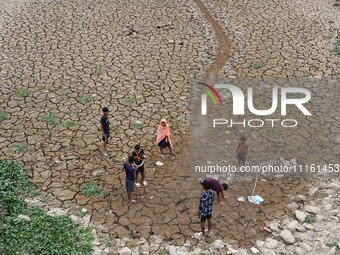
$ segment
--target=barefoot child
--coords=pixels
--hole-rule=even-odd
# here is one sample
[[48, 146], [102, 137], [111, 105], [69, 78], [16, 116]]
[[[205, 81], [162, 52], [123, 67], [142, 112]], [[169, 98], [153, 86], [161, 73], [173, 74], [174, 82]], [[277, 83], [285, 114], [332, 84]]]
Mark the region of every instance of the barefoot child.
[[245, 165], [245, 161], [247, 154], [248, 150], [248, 146], [246, 144], [246, 138], [245, 136], [241, 136], [239, 145], [238, 146], [236, 152], [236, 156], [238, 160], [239, 164], [240, 167], [242, 161], [242, 165]]
[[141, 181], [144, 186], [147, 186], [147, 182], [145, 180], [145, 175], [144, 162], [145, 156], [143, 148], [142, 150], [139, 144], [137, 144], [136, 146], [135, 144], [135, 149], [132, 153], [132, 155], [134, 158], [134, 165], [136, 169], [135, 176], [136, 181], [135, 183], [138, 188], [142, 184], [138, 183], [138, 175], [140, 172], [141, 176]]
[[211, 190], [215, 191], [217, 195], [217, 199], [218, 203], [221, 203], [221, 195], [224, 200], [225, 198], [223, 191], [224, 190], [225, 192], [228, 188], [228, 184], [225, 183], [221, 184], [217, 179], [211, 178], [206, 178], [201, 182], [202, 186], [204, 182], [208, 183], [209, 186]]
[[203, 190], [201, 194], [199, 208], [199, 213], [201, 225], [202, 238], [205, 238], [206, 233], [205, 232], [205, 222], [207, 219], [208, 223], [208, 233], [206, 234], [210, 235], [212, 234], [211, 229], [212, 224], [211, 220], [213, 211], [213, 204], [215, 197], [215, 192], [211, 190], [210, 189], [209, 183], [205, 180], [202, 182]]
[[133, 200], [132, 197], [132, 193], [136, 192], [135, 191], [135, 169], [133, 165], [134, 159], [133, 155], [132, 157], [131, 155], [128, 160], [124, 163], [124, 167], [123, 167], [126, 173], [126, 188], [129, 202], [132, 203], [136, 202], [136, 200]]
[[160, 124], [157, 130], [157, 135], [156, 142], [160, 148], [161, 152], [162, 155], [163, 153], [163, 149], [169, 147], [171, 154], [174, 154], [173, 150], [174, 148], [173, 146], [170, 138], [171, 134], [169, 125], [166, 119], [162, 119]]
[[108, 140], [110, 136], [110, 130], [109, 126], [110, 124], [108, 116], [109, 116], [109, 111], [108, 107], [103, 107], [102, 110], [103, 114], [100, 121], [101, 125], [102, 138], [103, 142], [102, 152], [105, 157], [107, 157], [108, 156], [107, 149]]

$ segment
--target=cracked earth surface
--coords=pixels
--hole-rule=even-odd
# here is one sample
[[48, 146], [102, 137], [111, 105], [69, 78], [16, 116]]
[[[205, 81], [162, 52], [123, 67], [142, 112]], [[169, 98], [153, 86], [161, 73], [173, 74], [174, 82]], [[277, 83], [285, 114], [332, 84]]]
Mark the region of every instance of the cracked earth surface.
[[[179, 1], [96, 1], [81, 0], [59, 1], [1, 1], [0, 36], [0, 110], [1, 126], [0, 149], [1, 157], [20, 160], [31, 172], [31, 176], [50, 206], [66, 208], [75, 211], [86, 207], [91, 214], [91, 222], [100, 227], [101, 231], [114, 237], [149, 237], [155, 233], [180, 245], [187, 240], [194, 244], [193, 233], [199, 231], [197, 209], [201, 186], [189, 171], [188, 141], [190, 132], [189, 117], [189, 103], [192, 79], [203, 75], [221, 77], [225, 73], [229, 75], [310, 76], [336, 77], [338, 70], [338, 60], [331, 50], [336, 33], [338, 14], [329, 1], [324, 2], [316, 1], [300, 3], [309, 11], [302, 12], [291, 0], [283, 2], [269, 1], [252, 5], [247, 1], [190, 1], [186, 3]], [[267, 222], [290, 213], [286, 206], [292, 196], [305, 193], [309, 186], [307, 182], [295, 180], [276, 180], [259, 183], [257, 189], [266, 202], [261, 208], [236, 201], [239, 194], [250, 194], [253, 187], [253, 182], [232, 182], [225, 205], [216, 205], [214, 216], [215, 236], [237, 246], [250, 246], [255, 240], [264, 238], [268, 233], [262, 229]], [[137, 189], [138, 204], [128, 205], [124, 187], [123, 160], [139, 141], [147, 153], [146, 174], [150, 186]], [[154, 145], [155, 131], [161, 118], [168, 118], [173, 132], [176, 157], [167, 155], [161, 168], [153, 164], [159, 159], [158, 148]], [[112, 138], [108, 146], [112, 151], [108, 159], [103, 158], [98, 149], [101, 143], [99, 130], [100, 108], [109, 105]], [[101, 198], [83, 196], [80, 186], [96, 179], [109, 194]], [[227, 51], [230, 55], [228, 63], [226, 55], [220, 56], [219, 51]], [[252, 68], [256, 62], [264, 66], [258, 69]], [[224, 35], [218, 33], [222, 27], [226, 29]], [[320, 26], [312, 26], [317, 21]]]

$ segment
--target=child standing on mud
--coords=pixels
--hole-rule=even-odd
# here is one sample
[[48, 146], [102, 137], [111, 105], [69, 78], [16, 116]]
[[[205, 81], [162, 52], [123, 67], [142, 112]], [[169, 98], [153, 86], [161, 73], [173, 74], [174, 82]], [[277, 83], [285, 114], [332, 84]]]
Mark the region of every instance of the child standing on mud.
[[132, 155], [134, 158], [134, 165], [136, 169], [135, 175], [136, 177], [136, 183], [135, 183], [137, 187], [140, 187], [141, 184], [138, 182], [138, 178], [139, 172], [141, 175], [141, 181], [144, 186], [146, 186], [148, 185], [146, 181], [145, 180], [145, 175], [144, 162], [145, 156], [144, 151], [138, 143], [136, 146], [135, 144], [135, 149], [132, 153]]
[[174, 147], [171, 141], [171, 134], [169, 125], [167, 120], [166, 119], [162, 119], [160, 124], [157, 130], [156, 145], [157, 143], [160, 148], [161, 154], [163, 154], [163, 149], [167, 148], [167, 146], [170, 150], [170, 152], [172, 155], [176, 155], [173, 151]]
[[103, 114], [100, 121], [101, 125], [102, 138], [103, 142], [102, 152], [105, 157], [107, 157], [108, 156], [107, 149], [108, 140], [110, 136], [110, 129], [109, 124], [110, 126], [109, 117], [109, 111], [108, 107], [103, 107], [102, 110]]
[[133, 156], [130, 156], [128, 160], [128, 161], [125, 162], [123, 168], [125, 170], [126, 176], [126, 189], [129, 203], [133, 203], [137, 202], [136, 200], [132, 199], [132, 195], [135, 191], [135, 169], [133, 165], [134, 161], [135, 160]]
[[236, 156], [238, 160], [239, 164], [240, 167], [242, 161], [242, 165], [245, 165], [245, 160], [247, 155], [248, 149], [248, 145], [246, 143], [246, 138], [245, 136], [241, 136], [240, 138], [240, 142], [237, 148], [236, 152]]
[[212, 220], [211, 222], [213, 210], [213, 205], [215, 197], [215, 192], [210, 189], [210, 185], [208, 181], [204, 180], [201, 184], [203, 186], [203, 190], [201, 194], [199, 208], [199, 214], [201, 225], [201, 231], [202, 235], [201, 238], [204, 239], [206, 234], [205, 231], [205, 221], [208, 221], [208, 230], [207, 235], [211, 236], [212, 234], [211, 230], [212, 224]]

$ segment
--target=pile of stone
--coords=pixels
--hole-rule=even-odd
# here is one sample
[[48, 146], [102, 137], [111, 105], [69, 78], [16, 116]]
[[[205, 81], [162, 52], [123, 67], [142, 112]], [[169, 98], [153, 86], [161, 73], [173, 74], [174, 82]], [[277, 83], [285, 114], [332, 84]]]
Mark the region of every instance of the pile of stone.
[[292, 217], [274, 221], [268, 224], [267, 230], [272, 233], [272, 236], [263, 241], [256, 241], [255, 248], [259, 250], [259, 254], [273, 255], [278, 254], [295, 254], [299, 255], [310, 254], [336, 254], [336, 251], [340, 249], [340, 212], [339, 208], [340, 200], [340, 186], [339, 181], [333, 181], [328, 183], [321, 183], [319, 188], [315, 187], [311, 188], [307, 197], [300, 195], [296, 196], [293, 200], [287, 207], [292, 213]]
[[[210, 244], [202, 241], [193, 247], [188, 241], [182, 246], [175, 246], [167, 242], [156, 236], [149, 240], [142, 239], [134, 248], [128, 247], [129, 239], [117, 239], [110, 250], [112, 254], [126, 255], [149, 254], [168, 254], [172, 255], [197, 254], [236, 254], [241, 255], [262, 254], [269, 255], [284, 254], [301, 255], [338, 254], [335, 252], [340, 251], [340, 211], [339, 207], [340, 203], [340, 182], [334, 179], [333, 181], [320, 183], [316, 186], [310, 189], [308, 196], [298, 195], [287, 205], [287, 209], [291, 212], [291, 216], [286, 215], [283, 219], [273, 221], [268, 223], [265, 230], [271, 233], [269, 237], [265, 240], [257, 240], [254, 246], [250, 249], [235, 249], [221, 240], [216, 240]], [[97, 255], [106, 253], [97, 252]]]

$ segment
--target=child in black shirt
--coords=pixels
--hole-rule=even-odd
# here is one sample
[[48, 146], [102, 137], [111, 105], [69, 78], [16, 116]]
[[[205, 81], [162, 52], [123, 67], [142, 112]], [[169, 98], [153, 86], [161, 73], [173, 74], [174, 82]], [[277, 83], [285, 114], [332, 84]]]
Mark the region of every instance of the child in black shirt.
[[132, 153], [133, 158], [134, 156], [135, 162], [134, 160], [134, 165], [136, 169], [135, 176], [136, 174], [136, 186], [139, 187], [142, 185], [139, 183], [138, 182], [138, 175], [140, 172], [141, 176], [141, 180], [143, 185], [146, 186], [148, 185], [146, 181], [145, 180], [145, 175], [144, 162], [145, 156], [143, 148], [142, 150], [139, 144], [138, 143], [135, 147], [135, 149]]

